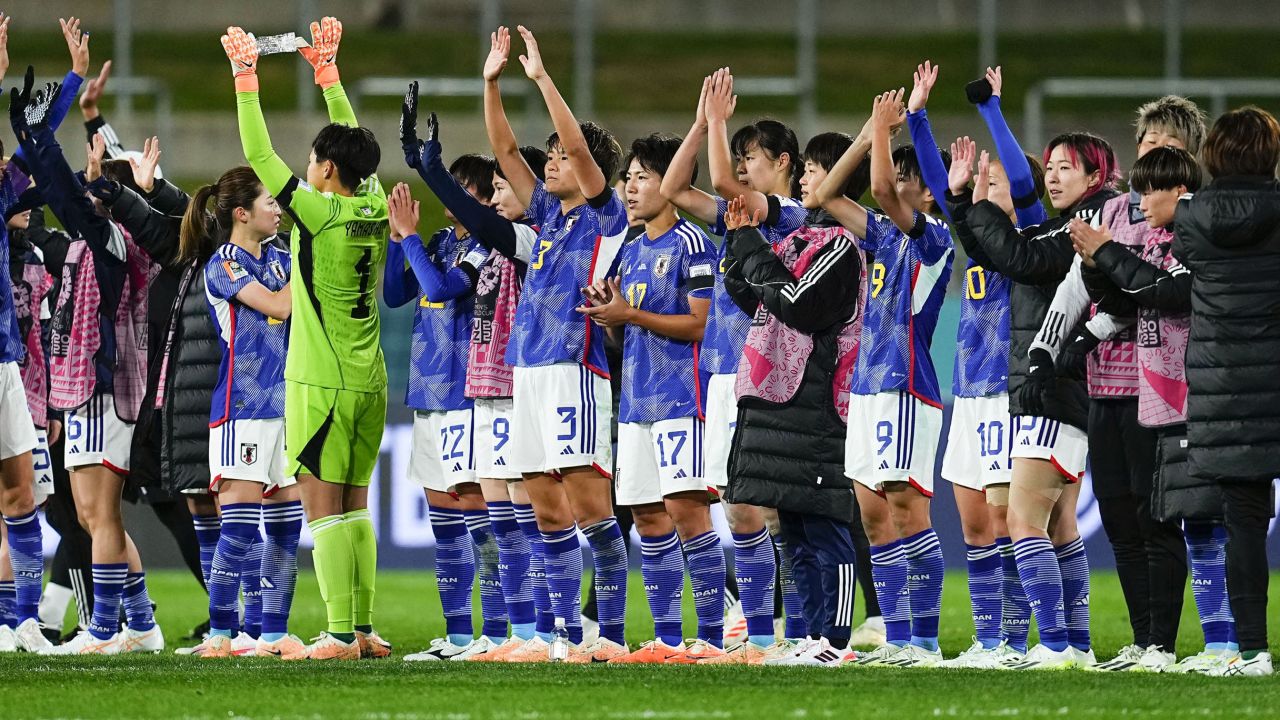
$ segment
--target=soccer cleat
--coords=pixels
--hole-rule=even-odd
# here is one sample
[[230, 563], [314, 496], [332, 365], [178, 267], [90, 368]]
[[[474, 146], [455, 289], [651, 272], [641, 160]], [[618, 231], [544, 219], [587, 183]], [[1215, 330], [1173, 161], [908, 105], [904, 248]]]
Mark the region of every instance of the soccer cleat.
[[1146, 650], [1136, 644], [1123, 647], [1115, 658], [1105, 662], [1096, 664], [1087, 668], [1091, 671], [1102, 672], [1117, 672], [1128, 671], [1137, 667]]
[[58, 655], [79, 655], [83, 654], [114, 655], [119, 653], [119, 632], [107, 640], [101, 640], [92, 635], [88, 630], [83, 630], [68, 642], [55, 647], [51, 654]]
[[783, 663], [776, 663], [791, 666], [824, 667], [839, 667], [850, 661], [855, 657], [855, 653], [848, 649], [838, 649], [831, 646], [826, 638], [822, 638], [810, 645], [807, 652], [797, 654]]
[[1075, 661], [1070, 648], [1060, 651], [1055, 651], [1041, 644], [1036, 644], [1025, 656], [1020, 662], [1007, 662], [1006, 667], [1016, 670], [1064, 670], [1076, 667]]
[[190, 655], [197, 656], [201, 656], [207, 647], [208, 635], [202, 638], [200, 644], [193, 646], [176, 648], [174, 652], [175, 655], [186, 656]]
[[746, 618], [742, 611], [742, 606], [740, 600], [735, 600], [725, 613], [722, 643], [724, 647], [730, 647], [746, 641], [748, 637], [748, 628]]
[[1069, 646], [1066, 651], [1071, 657], [1072, 667], [1089, 670], [1098, 664], [1094, 653], [1092, 649], [1085, 651]]
[[540, 663], [549, 661], [549, 643], [539, 637], [535, 636], [524, 643], [522, 647], [510, 652], [503, 661], [510, 663]]
[[17, 636], [13, 629], [8, 624], [0, 625], [0, 652], [5, 653], [17, 652]]
[[895, 657], [904, 650], [906, 646], [902, 646], [886, 643], [869, 652], [857, 652], [850, 664], [861, 667], [873, 667], [890, 666]]
[[787, 656], [794, 652], [795, 647], [799, 641], [784, 638], [775, 642], [763, 650], [764, 655], [762, 660], [766, 661], [772, 658]]
[[164, 650], [165, 645], [163, 635], [158, 624], [145, 631], [136, 631], [128, 627], [119, 634], [119, 653], [158, 653]]
[[475, 662], [505, 662], [508, 656], [514, 652], [524, 647], [528, 641], [513, 636], [486, 653], [469, 657], [466, 661]]
[[232, 655], [239, 656], [252, 655], [256, 652], [257, 640], [246, 633], [241, 631], [232, 638], [231, 645], [231, 651]]
[[791, 666], [801, 664], [798, 659], [818, 654], [822, 650], [825, 639], [806, 638], [797, 641], [788, 654], [768, 658], [764, 661], [764, 665], [775, 666]]
[[356, 630], [356, 636], [360, 649], [361, 659], [381, 659], [391, 656], [393, 648], [391, 644], [380, 637], [376, 631], [366, 633]]
[[1238, 656], [1238, 652], [1231, 650], [1210, 650], [1206, 649], [1195, 655], [1187, 657], [1165, 668], [1160, 672], [1180, 674], [1192, 673], [1199, 674], [1213, 674], [1214, 670], [1229, 663]]
[[684, 649], [674, 658], [667, 660], [668, 664], [696, 664], [726, 655], [724, 650], [704, 640], [698, 639], [687, 643]]
[[905, 647], [891, 659], [886, 661], [883, 665], [902, 668], [914, 668], [933, 667], [944, 659], [940, 649], [928, 649], [914, 644], [910, 644]]
[[602, 637], [591, 643], [582, 643], [570, 650], [567, 662], [575, 664], [588, 664], [609, 662], [615, 658], [622, 657], [628, 654], [629, 650], [626, 645], [621, 645], [607, 638]]
[[1204, 674], [1212, 676], [1230, 676], [1234, 677], [1255, 676], [1270, 676], [1273, 672], [1272, 658], [1269, 652], [1261, 652], [1249, 661], [1238, 655], [1230, 661]]
[[20, 624], [14, 632], [16, 648], [21, 651], [39, 654], [48, 654], [54, 647], [45, 635], [39, 622], [33, 618], [29, 618]]
[[1008, 645], [1007, 641], [1003, 641], [994, 650], [998, 664], [992, 669], [1001, 670], [1008, 670], [1010, 663], [1022, 662], [1026, 654]]
[[307, 655], [307, 645], [294, 635], [287, 635], [282, 638], [273, 642], [269, 642], [260, 638], [256, 644], [254, 654], [259, 657], [274, 657], [284, 660], [290, 660], [305, 659]]
[[993, 648], [987, 648], [975, 637], [971, 646], [956, 657], [939, 662], [935, 665], [941, 668], [990, 669], [1001, 669], [1001, 663], [1005, 656], [1001, 652], [1001, 646], [1007, 647], [1003, 643]]
[[583, 629], [583, 636], [580, 644], [585, 645], [594, 643], [599, 637], [599, 623], [595, 620], [584, 615], [580, 615]]
[[853, 630], [850, 640], [850, 647], [870, 647], [875, 648], [887, 644], [885, 624], [882, 616], [874, 616], [866, 619], [863, 623]]
[[643, 643], [638, 649], [627, 654], [610, 660], [610, 664], [663, 664], [669, 662], [681, 663], [680, 658], [684, 650], [683, 646], [669, 646], [659, 639], [655, 639]]
[[1139, 672], [1163, 672], [1165, 668], [1172, 666], [1176, 661], [1176, 655], [1170, 652], [1166, 652], [1159, 646], [1152, 645], [1148, 647], [1142, 656], [1138, 664], [1130, 671]]
[[329, 660], [360, 660], [360, 650], [359, 643], [353, 639], [350, 643], [345, 642], [324, 631], [307, 649], [307, 659], [322, 661]]
[[466, 661], [472, 657], [485, 654], [495, 649], [500, 646], [487, 637], [482, 635], [474, 640], [464, 648], [462, 652], [455, 654], [447, 659], [451, 661]]
[[211, 635], [202, 643], [202, 651], [199, 653], [199, 657], [212, 659], [221, 658], [226, 658], [234, 656], [234, 642], [231, 637], [219, 634]]
[[722, 655], [699, 661], [698, 664], [717, 665], [727, 665], [731, 664], [742, 665], [763, 665], [766, 649], [749, 642], [745, 642], [731, 648]]
[[466, 650], [472, 643], [463, 646], [455, 645], [446, 638], [438, 638], [433, 640], [426, 650], [404, 656], [403, 660], [411, 662], [424, 661], [441, 661], [448, 660]]

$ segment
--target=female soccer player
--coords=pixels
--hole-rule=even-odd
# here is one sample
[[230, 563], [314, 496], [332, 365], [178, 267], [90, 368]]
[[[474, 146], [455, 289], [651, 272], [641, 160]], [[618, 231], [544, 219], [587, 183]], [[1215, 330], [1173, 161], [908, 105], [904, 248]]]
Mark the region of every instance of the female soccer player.
[[[265, 516], [269, 537], [278, 526], [271, 505], [296, 502], [299, 495], [294, 478], [284, 475], [284, 370], [291, 310], [290, 257], [281, 247], [268, 241], [278, 232], [281, 210], [251, 168], [239, 167], [225, 172], [215, 184], [199, 189], [188, 206], [180, 242], [186, 253], [214, 238], [224, 240], [204, 268], [207, 302], [223, 348], [221, 368], [211, 402], [209, 457], [212, 491], [217, 494], [221, 518], [220, 538], [213, 557], [209, 583], [210, 630], [202, 657], [226, 657], [232, 654], [232, 638], [239, 623], [237, 602], [245, 563], [257, 561], [248, 554]], [[287, 633], [288, 608], [296, 569], [296, 533], [282, 555], [262, 558], [268, 582], [263, 584], [263, 627], [256, 654], [291, 659], [305, 658], [306, 645]], [[209, 201], [214, 201], [211, 224], [205, 218]], [[301, 530], [295, 515], [293, 529]]]
[[[723, 216], [728, 200], [742, 195], [752, 209], [763, 209], [760, 229], [774, 245], [802, 225], [807, 211], [796, 198], [801, 165], [799, 144], [792, 129], [774, 120], [761, 120], [739, 129], [730, 140], [726, 126], [736, 106], [731, 73], [723, 67], [704, 79], [693, 124], [663, 177], [661, 191], [676, 207], [709, 225], [713, 234], [724, 235]], [[749, 641], [734, 658], [749, 654], [758, 663], [757, 650], [770, 649], [770, 655], [787, 651], [808, 633], [788, 554], [783, 547], [775, 511], [727, 502], [723, 506], [735, 544], [735, 569]], [[724, 288], [725, 247], [722, 243], [699, 362], [702, 372], [708, 376], [706, 397], [702, 400], [706, 432], [705, 479], [723, 495], [728, 486], [727, 463], [738, 411], [734, 389], [743, 347], [751, 317], [738, 308]], [[780, 575], [785, 611], [785, 639], [775, 644], [773, 623], [776, 567], [773, 547], [776, 543], [782, 562]], [[704, 143], [709, 143], [711, 181], [715, 195], [707, 193], [693, 186], [697, 155]]]
[[[554, 611], [575, 647], [568, 660], [575, 662], [605, 661], [626, 654], [624, 631], [627, 570], [625, 543], [611, 506], [609, 424], [612, 404], [601, 330], [575, 310], [582, 302], [581, 289], [602, 278], [612, 264], [627, 229], [626, 209], [610, 185], [622, 155], [611, 133], [592, 123], [578, 123], [545, 69], [533, 33], [520, 26], [527, 53], [519, 58], [527, 76], [539, 86], [557, 132], [549, 136], [545, 184], [526, 165], [502, 107], [498, 79], [506, 65], [511, 43], [505, 27], [493, 33], [491, 51], [484, 68], [486, 125], [494, 154], [512, 190], [541, 229], [534, 249], [507, 354], [513, 369], [512, 467], [522, 472], [544, 539], [548, 584]], [[580, 595], [582, 560], [577, 539], [578, 526], [588, 538], [594, 560], [600, 632], [597, 641], [581, 646]]]
[[[1019, 232], [1004, 210], [987, 200], [988, 187], [980, 182], [970, 194], [967, 173], [952, 172], [948, 204], [962, 244], [987, 258], [984, 265], [1014, 280], [1011, 300], [1010, 413], [1016, 416], [1008, 518], [1019, 572], [1040, 628], [1041, 644], [1030, 650], [1023, 661], [1009, 666], [1022, 669], [1093, 665], [1088, 632], [1088, 569], [1075, 521], [1075, 504], [1088, 450], [1084, 429], [1087, 400], [1082, 382], [1056, 377], [1050, 360], [1029, 361], [1027, 352], [1043, 320], [1058, 282], [1067, 274], [1073, 258], [1065, 228], [1072, 216], [1094, 222], [1105, 202], [1115, 196], [1116, 164], [1114, 153], [1104, 139], [1085, 133], [1070, 133], [1053, 138], [1045, 150], [1046, 186], [1058, 217]], [[965, 144], [965, 156], [956, 160], [959, 168], [972, 167], [971, 147]], [[1058, 534], [1072, 534], [1074, 539], [1054, 549]], [[1050, 533], [1052, 519], [1068, 528]], [[1072, 608], [1069, 624], [1064, 608], [1064, 596]]]

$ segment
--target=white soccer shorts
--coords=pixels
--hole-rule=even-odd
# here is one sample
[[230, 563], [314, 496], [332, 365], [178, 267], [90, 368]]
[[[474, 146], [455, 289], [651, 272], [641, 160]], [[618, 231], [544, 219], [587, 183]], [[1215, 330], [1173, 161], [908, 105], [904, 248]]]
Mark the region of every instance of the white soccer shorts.
[[514, 387], [510, 458], [514, 469], [524, 473], [557, 472], [563, 469], [590, 466], [606, 477], [612, 477], [612, 452], [610, 430], [612, 411], [612, 391], [608, 380], [593, 373], [580, 363], [564, 363], [549, 366], [513, 368]]
[[738, 408], [735, 389], [736, 383], [736, 374], [713, 374], [709, 379], [707, 390], [705, 432], [705, 477], [707, 484], [719, 488], [721, 495], [728, 484], [727, 465], [738, 416]]
[[478, 478], [491, 479], [519, 480], [523, 477], [520, 472], [512, 469], [511, 458], [511, 436], [512, 400], [508, 398], [477, 398], [474, 404], [475, 456], [475, 473]]
[[69, 470], [82, 466], [100, 464], [122, 476], [129, 473], [131, 448], [134, 424], [125, 422], [119, 418], [114, 407], [114, 397], [109, 393], [100, 393], [94, 395], [84, 406], [67, 412], [65, 416], [65, 467]]
[[286, 475], [287, 458], [285, 452], [285, 426], [283, 418], [263, 419], [232, 419], [210, 428], [209, 463], [211, 476], [210, 491], [217, 494], [222, 480], [243, 480], [264, 484], [263, 497], [268, 497], [280, 488], [295, 485], [296, 478]]
[[16, 362], [7, 362], [0, 365], [0, 459], [8, 459], [32, 450], [38, 445], [35, 429], [29, 410], [20, 371]]
[[474, 411], [469, 408], [463, 410], [424, 412], [416, 411], [413, 425], [412, 446], [408, 472], [410, 480], [429, 490], [451, 494], [459, 484], [476, 482], [474, 459]]
[[859, 483], [880, 493], [885, 483], [907, 482], [923, 494], [932, 497], [934, 490], [934, 469], [942, 422], [942, 409], [927, 404], [905, 391], [893, 391], [870, 395], [851, 395], [845, 451], [845, 474]]
[[954, 484], [980, 491], [991, 485], [1011, 483], [1011, 451], [1014, 431], [1012, 419], [1008, 411], [1008, 394], [991, 396], [955, 398], [941, 472], [942, 478]]
[[650, 423], [623, 423], [619, 425], [616, 485], [616, 497], [618, 505], [627, 506], [661, 503], [664, 497], [680, 492], [708, 491], [716, 495], [716, 490], [705, 480], [703, 422], [695, 417], [662, 420]]
[[1079, 482], [1084, 476], [1088, 454], [1087, 434], [1084, 430], [1068, 424], [1042, 417], [1020, 415], [1014, 417], [1015, 425], [1012, 454], [1012, 458], [1029, 458], [1047, 460], [1070, 482]]

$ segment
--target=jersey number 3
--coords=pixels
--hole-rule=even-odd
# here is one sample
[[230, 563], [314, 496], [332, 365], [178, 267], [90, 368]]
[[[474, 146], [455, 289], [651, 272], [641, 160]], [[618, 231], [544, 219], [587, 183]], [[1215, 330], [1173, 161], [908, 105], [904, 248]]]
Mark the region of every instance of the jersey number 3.
[[533, 269], [540, 269], [543, 265], [545, 255], [551, 246], [553, 241], [548, 239], [539, 240], [539, 247], [536, 259], [534, 261], [529, 267]]

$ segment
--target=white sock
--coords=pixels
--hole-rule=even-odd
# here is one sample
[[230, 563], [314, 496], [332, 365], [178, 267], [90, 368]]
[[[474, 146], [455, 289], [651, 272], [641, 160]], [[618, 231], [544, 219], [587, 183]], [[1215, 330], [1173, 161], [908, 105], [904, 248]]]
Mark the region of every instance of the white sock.
[[39, 603], [38, 613], [41, 623], [52, 629], [61, 630], [67, 609], [74, 596], [73, 589], [49, 581], [45, 587]]

